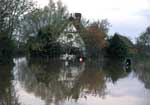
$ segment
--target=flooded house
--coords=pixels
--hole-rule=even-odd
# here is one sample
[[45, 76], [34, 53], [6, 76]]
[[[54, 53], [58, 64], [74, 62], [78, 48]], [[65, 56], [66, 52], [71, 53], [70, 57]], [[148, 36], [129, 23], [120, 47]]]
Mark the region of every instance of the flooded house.
[[[81, 31], [85, 28], [82, 26], [81, 19], [81, 14], [79, 13], [74, 13], [76, 14], [71, 14], [71, 15], [67, 21], [66, 27], [65, 27], [63, 31], [60, 35], [57, 41], [61, 44], [63, 56], [64, 56], [66, 57], [62, 57], [65, 58], [69, 57], [70, 55], [74, 55], [78, 57], [79, 56], [84, 56], [82, 57], [86, 56], [85, 48], [85, 44], [81, 34], [83, 33]], [[67, 57], [65, 56], [67, 55]]]
[[[63, 25], [59, 27], [61, 29], [58, 29], [58, 33], [51, 33], [50, 26], [47, 26], [39, 31], [35, 39], [35, 37], [30, 38], [28, 41], [28, 46], [31, 56], [33, 55], [42, 56], [55, 57], [59, 57], [64, 54], [81, 56], [85, 56], [85, 46], [81, 33], [81, 29], [82, 31], [83, 27], [81, 23], [81, 15], [80, 13], [76, 13], [74, 14], [73, 14], [63, 21]], [[55, 37], [55, 34], [58, 34], [56, 38], [53, 38], [54, 35]]]

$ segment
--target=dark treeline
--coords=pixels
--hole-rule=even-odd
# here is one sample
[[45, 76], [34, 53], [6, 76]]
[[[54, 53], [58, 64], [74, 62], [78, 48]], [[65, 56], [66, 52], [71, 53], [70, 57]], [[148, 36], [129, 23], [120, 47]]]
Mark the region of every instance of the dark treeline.
[[50, 58], [55, 57], [59, 57], [63, 54], [73, 54], [79, 57], [82, 56], [82, 57], [91, 58], [107, 57], [115, 59], [124, 59], [127, 57], [131, 57], [138, 54], [143, 55], [150, 56], [149, 52], [150, 48], [150, 28], [147, 28], [146, 31], [141, 34], [137, 39], [136, 44], [133, 44], [130, 39], [116, 32], [113, 36], [108, 35], [110, 25], [106, 18], [105, 20], [90, 22], [83, 18], [80, 13], [70, 14], [65, 6], [61, 1], [55, 2], [52, 0], [50, 0], [48, 5], [43, 8], [36, 7], [36, 4], [27, 0], [16, 0], [18, 1], [10, 0], [0, 0], [0, 63], [11, 61], [14, 55], [27, 54], [31, 56], [40, 56]]
[[141, 33], [141, 34], [137, 39], [136, 47], [138, 50], [139, 55], [141, 55], [138, 57], [144, 57], [142, 58], [149, 57], [150, 55], [150, 27], [146, 27], [148, 28], [144, 31], [146, 32]]

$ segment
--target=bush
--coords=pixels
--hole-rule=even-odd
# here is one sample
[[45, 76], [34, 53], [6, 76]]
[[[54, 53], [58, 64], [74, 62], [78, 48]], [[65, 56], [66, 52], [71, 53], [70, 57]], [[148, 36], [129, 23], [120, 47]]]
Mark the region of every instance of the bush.
[[117, 36], [115, 36], [110, 39], [109, 40], [109, 47], [107, 49], [107, 55], [110, 57], [118, 59], [123, 59], [129, 55], [129, 51], [127, 46], [123, 41], [122, 43], [122, 39], [121, 41]]
[[14, 41], [12, 41], [9, 37], [8, 39], [7, 34], [2, 33], [4, 34], [0, 33], [0, 63], [6, 63], [12, 61], [9, 59], [12, 59], [14, 52], [15, 45]]

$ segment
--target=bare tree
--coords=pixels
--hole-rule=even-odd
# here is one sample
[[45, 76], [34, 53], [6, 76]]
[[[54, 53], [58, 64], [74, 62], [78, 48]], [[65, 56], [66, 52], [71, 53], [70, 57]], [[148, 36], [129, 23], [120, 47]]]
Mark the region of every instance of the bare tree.
[[34, 7], [34, 5], [33, 7], [34, 3], [30, 1], [26, 0], [0, 0], [0, 33], [6, 32], [7, 33], [9, 38], [13, 37], [12, 36], [12, 34], [16, 28], [17, 28], [19, 23], [19, 19], [25, 15], [27, 13], [32, 11]]
[[55, 2], [52, 0], [50, 0], [48, 5], [43, 8], [40, 8], [35, 11], [31, 13], [26, 14], [26, 16], [21, 20], [22, 24], [21, 25], [20, 32], [23, 36], [24, 41], [25, 40], [29, 38], [31, 36], [36, 36], [40, 30], [43, 30], [45, 32], [50, 33], [52, 37], [57, 38], [58, 38], [58, 36], [63, 29], [65, 24], [66, 24], [66, 18], [64, 18], [68, 16], [68, 12], [67, 11], [66, 6], [63, 5], [61, 1]]

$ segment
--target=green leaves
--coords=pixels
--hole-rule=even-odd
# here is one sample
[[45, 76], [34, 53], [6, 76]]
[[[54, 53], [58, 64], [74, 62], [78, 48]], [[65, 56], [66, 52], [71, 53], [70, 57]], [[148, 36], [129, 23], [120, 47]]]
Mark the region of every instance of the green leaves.
[[147, 27], [146, 31], [141, 34], [137, 39], [136, 44], [140, 55], [143, 56], [150, 56], [150, 52], [149, 54], [150, 50], [150, 27]]
[[123, 58], [128, 57], [130, 52], [129, 51], [130, 47], [129, 46], [131, 45], [128, 45], [128, 40], [130, 39], [127, 39], [127, 38], [116, 33], [109, 41], [109, 46], [107, 50], [109, 58], [110, 57], [112, 57], [118, 59], [125, 59]]

